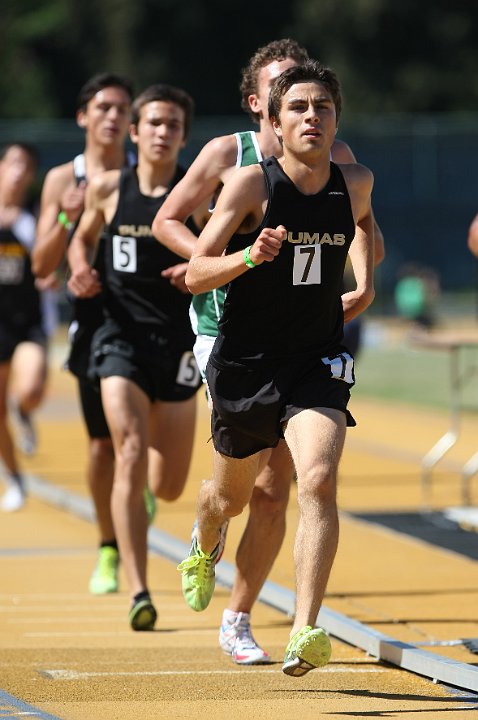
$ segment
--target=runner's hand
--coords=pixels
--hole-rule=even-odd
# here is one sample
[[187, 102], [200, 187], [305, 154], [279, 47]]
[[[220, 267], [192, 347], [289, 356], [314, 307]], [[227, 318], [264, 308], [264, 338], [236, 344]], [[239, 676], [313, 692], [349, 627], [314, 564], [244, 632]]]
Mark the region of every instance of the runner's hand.
[[82, 182], [77, 186], [70, 186], [63, 194], [61, 198], [61, 210], [66, 214], [69, 221], [75, 223], [78, 219], [84, 207], [84, 203], [86, 187], [86, 182]]
[[186, 285], [185, 281], [185, 277], [188, 265], [188, 263], [184, 262], [167, 268], [161, 272], [161, 276], [170, 280], [171, 285], [172, 285], [181, 292], [185, 294], [189, 294], [189, 291]]
[[91, 298], [98, 294], [101, 290], [101, 285], [97, 271], [89, 266], [87, 266], [77, 271], [73, 272], [67, 284], [69, 289], [74, 296], [81, 298]]
[[275, 229], [271, 228], [264, 228], [261, 232], [256, 240], [251, 247], [249, 254], [250, 258], [255, 265], [259, 265], [265, 262], [272, 262], [279, 253], [283, 242], [287, 236], [286, 228], [282, 225], [278, 225]]

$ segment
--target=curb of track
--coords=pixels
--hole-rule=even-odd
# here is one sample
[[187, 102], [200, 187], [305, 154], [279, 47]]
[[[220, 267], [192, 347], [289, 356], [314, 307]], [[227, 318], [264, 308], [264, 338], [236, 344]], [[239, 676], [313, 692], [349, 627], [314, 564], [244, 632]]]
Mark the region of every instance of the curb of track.
[[0, 689], [0, 717], [4, 720], [15, 720], [19, 717], [24, 716], [32, 719], [43, 720], [62, 720], [58, 716], [54, 716], [40, 709], [35, 707], [12, 695]]
[[[318, 615], [317, 623], [333, 636], [364, 651], [378, 659], [427, 678], [463, 689], [478, 692], [478, 667], [450, 659], [440, 655], [422, 650], [417, 647], [381, 633], [366, 625], [323, 606]], [[36, 498], [90, 522], [95, 522], [95, 512], [91, 499], [60, 488], [43, 479], [30, 475], [26, 475], [27, 491]], [[150, 527], [148, 535], [148, 544], [149, 550], [175, 563], [179, 563], [189, 552], [189, 545], [155, 527]], [[292, 617], [295, 607], [295, 592], [270, 581], [266, 581], [259, 596], [260, 601]], [[216, 578], [219, 584], [231, 589], [234, 575], [234, 566], [223, 559], [216, 569]]]

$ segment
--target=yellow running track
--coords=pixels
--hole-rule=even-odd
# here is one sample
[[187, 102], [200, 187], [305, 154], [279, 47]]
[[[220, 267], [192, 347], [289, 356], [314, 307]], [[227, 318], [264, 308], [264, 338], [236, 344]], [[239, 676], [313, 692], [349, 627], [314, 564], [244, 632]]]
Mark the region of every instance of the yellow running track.
[[[271, 667], [238, 667], [217, 646], [218, 625], [229, 591], [218, 586], [210, 607], [202, 614], [193, 613], [185, 606], [174, 562], [150, 553], [150, 585], [160, 614], [155, 633], [133, 633], [126, 624], [129, 599], [125, 578], [121, 577], [121, 593], [102, 597], [88, 595], [88, 579], [95, 562], [97, 538], [94, 524], [32, 495], [23, 511], [0, 516], [0, 718], [36, 717], [45, 720], [153, 720], [171, 718], [261, 718], [275, 720], [282, 715], [304, 719], [358, 717], [435, 718], [441, 713], [449, 720], [462, 719], [466, 710], [478, 708], [478, 693], [456, 690], [385, 663], [333, 637], [333, 658], [328, 666], [299, 679], [287, 677], [279, 670], [291, 623], [287, 614], [259, 602], [252, 612], [255, 637], [271, 654], [275, 662]], [[340, 547], [328, 587], [326, 608], [383, 635], [455, 661], [477, 665], [478, 659], [459, 640], [478, 637], [477, 537], [472, 533], [452, 533], [447, 525], [435, 532], [435, 539], [458, 538], [456, 548], [436, 546], [427, 519], [421, 519], [420, 459], [447, 427], [447, 414], [353, 399], [351, 407], [359, 425], [349, 432], [341, 468], [339, 498], [342, 513]], [[75, 382], [67, 373], [53, 369], [48, 397], [37, 419], [40, 443], [36, 457], [21, 460], [26, 472], [76, 496], [87, 497], [84, 475], [87, 442], [78, 411]], [[188, 486], [182, 498], [172, 505], [160, 504], [154, 528], [188, 543], [199, 482], [210, 473], [208, 409], [201, 395], [194, 457]], [[435, 473], [432, 497], [436, 519], [445, 517], [442, 511], [460, 504], [460, 467], [477, 448], [478, 419], [468, 416], [460, 440]], [[287, 537], [269, 580], [291, 593], [294, 583], [292, 544], [297, 517], [295, 487], [290, 500]], [[224, 558], [231, 564], [246, 516], [232, 520]], [[478, 505], [478, 480], [472, 484], [472, 502]], [[397, 513], [402, 527], [409, 532], [396, 532]]]

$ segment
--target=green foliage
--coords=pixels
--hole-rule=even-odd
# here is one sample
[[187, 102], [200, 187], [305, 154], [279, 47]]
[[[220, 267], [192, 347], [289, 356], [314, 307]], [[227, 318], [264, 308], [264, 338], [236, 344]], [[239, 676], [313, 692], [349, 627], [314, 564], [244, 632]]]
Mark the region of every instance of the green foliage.
[[446, 0], [402, 0], [399, 4], [388, 0], [324, 0], [317, 2], [298, 0], [296, 7], [295, 33], [306, 45], [311, 53], [337, 70], [342, 82], [348, 112], [426, 112], [462, 110], [476, 110], [478, 99], [478, 87], [474, 81], [472, 69], [478, 63], [478, 49], [475, 43], [478, 5], [461, 0], [451, 3]]
[[195, 96], [198, 115], [235, 114], [239, 107], [238, 86], [240, 71], [256, 48], [275, 38], [291, 36], [306, 46], [310, 54], [335, 67], [342, 81], [348, 119], [355, 114], [386, 112], [477, 110], [478, 84], [474, 82], [478, 58], [475, 29], [478, 21], [478, 4], [462, 0], [420, 0], [401, 0], [400, 4], [387, 0], [292, 0], [288, 3], [223, 0], [112, 0], [3, 0], [0, 21], [0, 90], [2, 94], [1, 118], [73, 116], [77, 91], [90, 75], [105, 69], [128, 73], [139, 91], [152, 82], [165, 81], [182, 86]]

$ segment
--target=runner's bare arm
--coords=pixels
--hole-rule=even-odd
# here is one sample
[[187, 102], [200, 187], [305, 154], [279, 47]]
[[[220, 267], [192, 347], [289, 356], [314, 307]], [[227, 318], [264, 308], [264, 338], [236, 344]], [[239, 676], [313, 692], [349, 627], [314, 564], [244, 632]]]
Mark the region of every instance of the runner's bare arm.
[[478, 215], [476, 215], [470, 225], [468, 232], [467, 244], [469, 249], [474, 255], [478, 257]]
[[32, 252], [32, 269], [35, 275], [41, 278], [45, 278], [58, 268], [65, 256], [68, 233], [67, 227], [58, 220], [60, 211], [64, 213], [68, 222], [75, 222], [83, 208], [85, 189], [84, 185], [76, 186], [73, 173], [73, 166], [71, 162], [54, 168], [48, 172], [44, 182], [41, 197], [40, 214], [38, 222], [36, 239]]
[[85, 196], [85, 208], [77, 228], [72, 238], [68, 249], [67, 256], [71, 272], [71, 276], [68, 282], [68, 287], [75, 296], [82, 298], [92, 297], [100, 292], [101, 286], [97, 272], [92, 266], [92, 260], [101, 232], [106, 220], [106, 212], [112, 187], [105, 178], [113, 173], [119, 177], [117, 170], [94, 177], [89, 185]]
[[[250, 269], [245, 263], [242, 251], [224, 256], [224, 251], [232, 235], [237, 231], [249, 232], [258, 227], [263, 217], [267, 195], [262, 171], [257, 164], [237, 170], [224, 187], [212, 217], [201, 234], [191, 258], [186, 276], [186, 283], [193, 294], [205, 292], [227, 283]], [[250, 259], [257, 265], [267, 262], [271, 262], [278, 253], [285, 235], [285, 228], [281, 225], [277, 228], [264, 228], [252, 246], [250, 252]]]
[[[227, 175], [235, 165], [235, 159], [237, 152], [237, 142], [233, 135], [216, 138], [205, 145], [182, 179], [174, 188], [158, 212], [153, 222], [152, 229], [155, 236], [160, 242], [177, 254], [186, 259], [190, 258], [196, 244], [197, 239], [193, 232], [184, 224], [188, 217], [195, 214], [214, 194], [218, 186], [225, 181]], [[203, 222], [197, 221], [202, 228]]]
[[[344, 164], [356, 163], [357, 161], [355, 156], [348, 144], [340, 140], [336, 140], [332, 145], [331, 154], [332, 159], [335, 163]], [[379, 264], [384, 260], [385, 254], [384, 239], [383, 234], [375, 218], [372, 207], [372, 209], [374, 244], [374, 263], [376, 267]]]
[[342, 169], [348, 186], [353, 212], [356, 223], [356, 232], [349, 251], [357, 287], [353, 291], [342, 294], [345, 322], [349, 321], [365, 310], [373, 300], [375, 294], [373, 281], [374, 267], [374, 250], [373, 217], [371, 209], [371, 192], [373, 184], [373, 175], [368, 169], [360, 165], [354, 165]]

